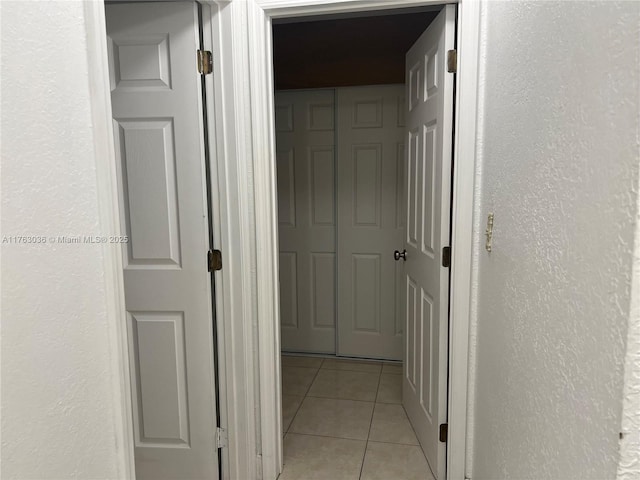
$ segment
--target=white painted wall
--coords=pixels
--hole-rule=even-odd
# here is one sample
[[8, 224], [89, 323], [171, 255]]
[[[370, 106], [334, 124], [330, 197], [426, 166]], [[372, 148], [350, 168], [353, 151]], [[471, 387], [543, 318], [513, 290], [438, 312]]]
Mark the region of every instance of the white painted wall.
[[[615, 479], [620, 448], [625, 350], [630, 314], [634, 244], [638, 212], [640, 75], [640, 2], [487, 2], [483, 4], [480, 130], [478, 142], [482, 169], [478, 215], [479, 262], [476, 281], [477, 317], [471, 337], [474, 347], [475, 400], [471, 414], [473, 438], [471, 479]], [[625, 423], [627, 429], [639, 426], [638, 397], [640, 378], [638, 371], [638, 282], [635, 286], [635, 343], [629, 343]], [[622, 448], [626, 466], [620, 466], [621, 479], [639, 478], [638, 431], [626, 435]], [[495, 212], [493, 250], [490, 255], [483, 249], [486, 214]], [[636, 281], [638, 273], [638, 242], [636, 238]]]
[[[98, 245], [55, 245], [48, 241], [46, 245], [2, 244], [2, 375], [2, 479], [86, 479], [127, 478], [126, 438], [123, 432], [122, 398], [117, 373], [119, 357], [114, 347], [116, 289], [105, 265], [115, 257]], [[110, 233], [101, 221], [106, 207], [100, 204], [96, 175], [102, 175], [94, 142], [100, 140], [96, 118], [107, 119], [106, 112], [92, 112], [85, 15], [99, 11], [78, 1], [26, 2], [1, 2], [2, 33], [2, 236], [23, 235], [98, 235]]]
[[[632, 280], [631, 287], [631, 303], [625, 367], [622, 425], [623, 438], [620, 443], [620, 458], [618, 468], [618, 480], [636, 480], [640, 475], [640, 206], [636, 210], [636, 225]], [[636, 186], [637, 204], [640, 205], [640, 178], [638, 178]]]

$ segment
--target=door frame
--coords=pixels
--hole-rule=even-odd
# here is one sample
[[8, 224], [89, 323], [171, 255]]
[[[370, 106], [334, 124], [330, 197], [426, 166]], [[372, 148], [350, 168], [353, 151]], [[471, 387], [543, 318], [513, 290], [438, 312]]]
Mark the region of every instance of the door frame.
[[[457, 3], [439, 0], [202, 0], [205, 47], [213, 51], [214, 71], [206, 80], [212, 187], [212, 212], [218, 229], [214, 240], [223, 253], [224, 269], [216, 274], [216, 306], [219, 368], [220, 426], [228, 430], [228, 446], [222, 454], [223, 479], [236, 478], [275, 480], [282, 468], [282, 461], [277, 214], [274, 128], [271, 20], [277, 18]], [[480, 6], [478, 0], [459, 0], [457, 41], [459, 71], [456, 82], [455, 161], [454, 180], [451, 287], [449, 366], [449, 436], [447, 468], [449, 479], [464, 479], [467, 432], [467, 384], [470, 306], [472, 281], [472, 249], [479, 52]], [[104, 0], [84, 3], [88, 63], [99, 203], [99, 220], [103, 230], [116, 235], [120, 232], [104, 4]], [[109, 315], [109, 344], [112, 355], [115, 442], [118, 446], [120, 478], [135, 479], [132, 404], [128, 355], [121, 250], [105, 244], [102, 251], [107, 290], [106, 302]]]
[[257, 266], [257, 290], [259, 313], [258, 349], [260, 353], [259, 376], [261, 407], [260, 426], [263, 449], [262, 454], [264, 479], [275, 479], [282, 468], [282, 445], [280, 409], [281, 390], [279, 381], [279, 321], [277, 191], [275, 160], [272, 50], [272, 20], [277, 18], [331, 14], [458, 3], [456, 42], [458, 53], [458, 73], [456, 77], [454, 160], [452, 216], [452, 253], [450, 301], [449, 352], [447, 474], [448, 479], [464, 479], [467, 437], [468, 373], [469, 366], [468, 355], [471, 305], [474, 193], [476, 171], [475, 162], [479, 52], [480, 2], [472, 0], [246, 0], [248, 22], [235, 27], [246, 29], [250, 64], [244, 85], [238, 85], [251, 100], [251, 119], [254, 183], [246, 186], [254, 197], [256, 208], [256, 250], [260, 253]]

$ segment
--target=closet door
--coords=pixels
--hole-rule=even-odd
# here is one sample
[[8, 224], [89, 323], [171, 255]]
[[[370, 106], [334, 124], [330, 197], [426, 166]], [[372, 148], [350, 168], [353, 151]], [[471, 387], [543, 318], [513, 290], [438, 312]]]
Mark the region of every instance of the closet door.
[[404, 149], [404, 85], [343, 88], [336, 89], [337, 109], [338, 234], [337, 239], [338, 275], [338, 354], [345, 356], [401, 360], [403, 347], [401, 283], [402, 263], [394, 261], [393, 254], [403, 243], [404, 218], [403, 181], [405, 160]]
[[276, 91], [275, 101], [276, 129], [276, 153], [278, 192], [281, 340], [282, 350], [293, 352], [335, 353], [335, 187], [334, 164], [334, 90], [329, 90]]
[[163, 2], [159, 3], [110, 3], [106, 5], [106, 15], [118, 189], [122, 230], [129, 238], [129, 243], [123, 244], [123, 274], [132, 385], [135, 457], [135, 471], [137, 480], [218, 479], [218, 460], [216, 441], [216, 396], [212, 307], [212, 275], [207, 269], [205, 261], [209, 245], [201, 77], [198, 73], [195, 52], [199, 46], [198, 6], [188, 2]]

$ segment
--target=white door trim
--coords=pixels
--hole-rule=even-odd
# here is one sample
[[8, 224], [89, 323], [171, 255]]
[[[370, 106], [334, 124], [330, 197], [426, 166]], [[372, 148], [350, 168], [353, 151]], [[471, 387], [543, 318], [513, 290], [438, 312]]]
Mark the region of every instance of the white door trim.
[[223, 479], [260, 479], [262, 465], [258, 435], [260, 401], [258, 378], [255, 374], [258, 362], [256, 333], [258, 326], [256, 299], [254, 231], [255, 206], [253, 189], [249, 188], [253, 174], [251, 129], [246, 127], [251, 117], [251, 107], [245, 86], [249, 62], [246, 26], [239, 30], [238, 25], [245, 25], [247, 4], [243, 1], [205, 0], [203, 11], [204, 44], [213, 54], [213, 74], [206, 77], [207, 89], [207, 107], [211, 170], [211, 206], [214, 222], [214, 244], [222, 251], [223, 269], [215, 274], [219, 391], [221, 426], [227, 430], [228, 446], [222, 451]]
[[[113, 235], [120, 235], [120, 215], [111, 102], [111, 93], [109, 75], [105, 10], [103, 2], [84, 2], [84, 20], [87, 38], [89, 86], [96, 162], [96, 178], [98, 198], [100, 231]], [[135, 480], [133, 411], [128, 349], [128, 340], [124, 294], [123, 261], [121, 245], [104, 243], [102, 248], [106, 293], [105, 301], [106, 305], [109, 336], [108, 340], [113, 372], [112, 385], [115, 398], [113, 404], [116, 408], [114, 415], [115, 442], [118, 447], [119, 464], [118, 469], [118, 478]]]
[[477, 117], [480, 23], [480, 0], [464, 0], [459, 4], [457, 29], [458, 70], [456, 88], [455, 111], [453, 192], [452, 205], [452, 256], [450, 289], [449, 374], [448, 397], [448, 426], [447, 475], [450, 480], [466, 478], [467, 470], [466, 461], [469, 435], [467, 418], [468, 406], [470, 401], [468, 383], [470, 363], [469, 354], [469, 337], [471, 317], [473, 252], [476, 166]]
[[[249, 68], [245, 76], [236, 77], [233, 93], [251, 98], [252, 110], [246, 126], [252, 133], [254, 175], [252, 184], [244, 185], [255, 202], [258, 302], [258, 319], [257, 348], [260, 353], [259, 378], [261, 405], [260, 426], [262, 445], [262, 471], [265, 479], [274, 480], [282, 469], [282, 444], [280, 411], [279, 354], [278, 343], [279, 335], [277, 241], [277, 218], [274, 133], [271, 23], [273, 18], [327, 14], [451, 3], [434, 0], [247, 0], [248, 22], [234, 25], [234, 29], [242, 30], [249, 38]], [[454, 184], [451, 287], [449, 406], [449, 437], [447, 453], [448, 479], [463, 480], [465, 473], [469, 318], [471, 295], [471, 269], [474, 199], [478, 53], [480, 14], [479, 3], [473, 0], [460, 0], [457, 26], [458, 58]]]

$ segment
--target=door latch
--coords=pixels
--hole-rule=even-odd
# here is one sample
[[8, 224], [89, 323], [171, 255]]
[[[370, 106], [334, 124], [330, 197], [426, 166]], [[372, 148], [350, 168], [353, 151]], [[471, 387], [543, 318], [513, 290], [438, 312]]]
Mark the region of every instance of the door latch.
[[487, 252], [491, 252], [492, 250], [492, 239], [494, 219], [494, 215], [493, 213], [489, 213], [487, 219], [487, 226], [485, 232], [486, 239], [485, 248]]

